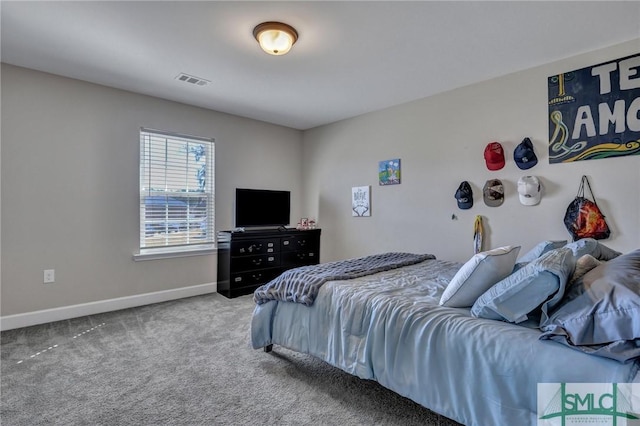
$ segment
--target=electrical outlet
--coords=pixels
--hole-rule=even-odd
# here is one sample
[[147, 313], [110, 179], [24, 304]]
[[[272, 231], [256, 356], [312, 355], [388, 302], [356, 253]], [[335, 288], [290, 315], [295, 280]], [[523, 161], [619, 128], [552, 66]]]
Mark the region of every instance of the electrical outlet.
[[55, 282], [55, 270], [53, 269], [47, 269], [49, 270], [44, 270], [44, 283], [51, 283]]

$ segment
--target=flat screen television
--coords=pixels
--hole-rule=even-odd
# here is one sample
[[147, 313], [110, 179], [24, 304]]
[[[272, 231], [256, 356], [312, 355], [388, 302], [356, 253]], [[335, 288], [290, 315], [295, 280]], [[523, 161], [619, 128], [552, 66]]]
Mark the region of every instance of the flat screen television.
[[256, 227], [285, 226], [290, 224], [290, 191], [254, 189], [236, 188], [235, 209], [235, 227]]

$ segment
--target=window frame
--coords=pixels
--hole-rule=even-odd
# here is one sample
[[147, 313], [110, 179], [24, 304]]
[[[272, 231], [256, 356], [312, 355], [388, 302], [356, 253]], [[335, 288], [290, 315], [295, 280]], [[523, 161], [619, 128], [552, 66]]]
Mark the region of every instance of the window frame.
[[[202, 255], [208, 255], [216, 252], [215, 209], [215, 139], [188, 135], [141, 127], [139, 133], [139, 229], [138, 252], [133, 255], [135, 261]], [[201, 243], [192, 243], [144, 247], [144, 239], [146, 235], [147, 216], [145, 217], [146, 197], [152, 196], [169, 197], [173, 195], [183, 198], [202, 197], [203, 193], [208, 200], [205, 214], [207, 218], [206, 226], [207, 232], [207, 240]], [[145, 153], [145, 146], [151, 144], [149, 137], [165, 138], [167, 142], [173, 142], [196, 143], [200, 142], [208, 144], [205, 165], [205, 187], [202, 192], [185, 190], [179, 191], [172, 191], [165, 187], [164, 191], [157, 188], [145, 188], [145, 171], [149, 170], [149, 165], [145, 160], [149, 158]], [[165, 219], [165, 229], [169, 229], [169, 215]], [[188, 217], [190, 209], [187, 209], [187, 215], [186, 224], [189, 229], [190, 222]], [[169, 165], [165, 164], [164, 169], [165, 174]], [[186, 236], [190, 236], [190, 232], [188, 231]], [[169, 203], [166, 210], [170, 209]]]

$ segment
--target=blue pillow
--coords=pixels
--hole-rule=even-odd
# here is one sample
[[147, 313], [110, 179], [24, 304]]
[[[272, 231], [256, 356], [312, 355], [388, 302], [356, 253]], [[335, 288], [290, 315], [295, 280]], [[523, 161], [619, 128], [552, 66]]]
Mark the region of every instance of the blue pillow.
[[561, 240], [555, 241], [547, 240], [539, 243], [535, 246], [529, 251], [516, 260], [518, 264], [527, 263], [532, 261], [538, 258], [548, 251], [562, 247], [566, 245], [568, 240]]
[[588, 254], [599, 260], [607, 261], [618, 257], [621, 253], [610, 248], [592, 238], [584, 238], [565, 245], [565, 247], [570, 248], [573, 252], [576, 259]]
[[575, 261], [572, 251], [566, 247], [549, 251], [512, 274], [494, 285], [477, 299], [470, 312], [473, 316], [519, 323], [528, 319], [528, 315], [540, 307], [545, 314], [561, 299], [567, 281], [575, 266]]
[[633, 252], [617, 257], [596, 267], [588, 272], [569, 289], [561, 304], [547, 320], [541, 322], [540, 327], [543, 333], [539, 339], [550, 339], [587, 353], [614, 359], [623, 362], [640, 356], [640, 249]]

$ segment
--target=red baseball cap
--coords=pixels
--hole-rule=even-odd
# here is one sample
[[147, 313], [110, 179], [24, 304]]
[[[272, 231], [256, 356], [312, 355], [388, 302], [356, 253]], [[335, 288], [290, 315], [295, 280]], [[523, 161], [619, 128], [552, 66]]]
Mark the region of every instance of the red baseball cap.
[[490, 142], [486, 147], [484, 151], [484, 156], [486, 163], [487, 168], [490, 170], [498, 170], [503, 168], [505, 164], [505, 160], [504, 151], [500, 143], [496, 142]]

